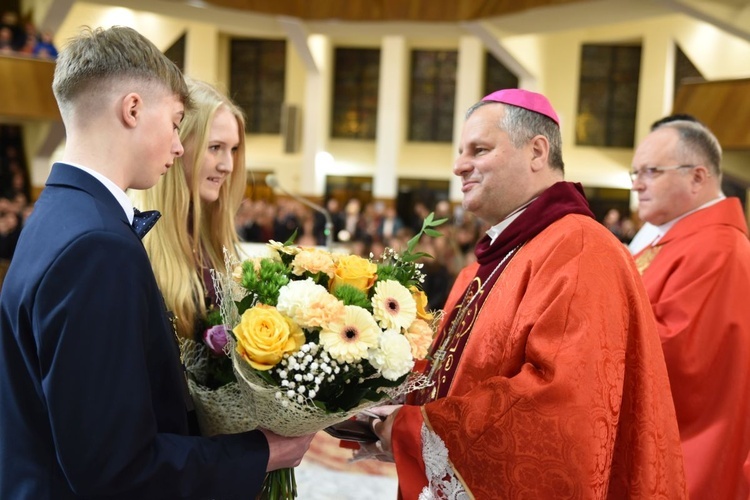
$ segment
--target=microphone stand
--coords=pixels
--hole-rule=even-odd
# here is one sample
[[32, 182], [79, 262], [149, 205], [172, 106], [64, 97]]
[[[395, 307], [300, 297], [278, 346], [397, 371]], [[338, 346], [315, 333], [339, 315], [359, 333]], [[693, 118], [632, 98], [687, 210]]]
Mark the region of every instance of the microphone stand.
[[303, 197], [293, 194], [282, 187], [274, 175], [268, 175], [266, 178], [266, 183], [269, 187], [278, 189], [287, 195], [314, 210], [324, 215], [326, 221], [324, 228], [324, 232], [327, 250], [331, 251], [332, 247], [333, 231], [333, 224], [331, 216], [328, 210], [323, 207], [313, 203]]

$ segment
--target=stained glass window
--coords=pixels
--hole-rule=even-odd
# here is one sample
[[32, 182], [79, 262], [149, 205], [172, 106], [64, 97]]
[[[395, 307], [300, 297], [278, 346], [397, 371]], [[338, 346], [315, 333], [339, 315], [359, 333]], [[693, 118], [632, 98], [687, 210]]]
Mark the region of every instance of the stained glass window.
[[635, 126], [640, 69], [641, 46], [591, 45], [582, 46], [578, 109], [576, 124], [576, 143], [582, 145], [631, 148], [634, 144]]
[[409, 126], [408, 139], [411, 141], [452, 142], [455, 96], [457, 61], [457, 52], [453, 50], [413, 50], [411, 61], [411, 83], [409, 105]]
[[232, 39], [230, 45], [230, 93], [232, 98], [243, 110], [246, 116], [248, 133], [267, 134], [280, 134], [281, 108], [285, 97], [284, 93], [286, 54], [286, 41], [255, 39]]
[[508, 69], [490, 53], [487, 51], [485, 59], [484, 93], [481, 95], [484, 96], [501, 89], [512, 88], [518, 88], [519, 80], [517, 76]]
[[337, 48], [335, 52], [334, 70], [333, 101], [331, 132], [332, 137], [344, 138], [375, 139], [376, 135], [380, 60], [380, 50], [376, 49], [348, 48]]

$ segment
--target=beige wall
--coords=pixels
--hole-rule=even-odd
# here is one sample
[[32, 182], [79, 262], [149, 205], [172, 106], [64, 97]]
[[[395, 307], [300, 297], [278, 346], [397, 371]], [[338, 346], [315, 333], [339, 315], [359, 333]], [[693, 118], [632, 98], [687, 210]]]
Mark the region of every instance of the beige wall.
[[[537, 90], [548, 96], [561, 117], [567, 178], [594, 187], [630, 187], [628, 175], [632, 150], [575, 146], [573, 126], [577, 109], [580, 45], [592, 42], [637, 42], [643, 45], [642, 67], [636, 135], [637, 141], [646, 134], [651, 123], [671, 111], [673, 40], [677, 42], [708, 79], [750, 78], [750, 44], [706, 24], [678, 14], [648, 20], [542, 34], [500, 37], [500, 43], [536, 80]], [[187, 29], [188, 34], [186, 73], [191, 76], [226, 85], [228, 72], [227, 57], [227, 34], [234, 35], [285, 38], [285, 31], [274, 21], [259, 17], [258, 22], [228, 21], [219, 25], [114, 7], [76, 2], [57, 33], [58, 46], [77, 32], [79, 25], [102, 26], [121, 24], [133, 26], [164, 50]], [[332, 140], [328, 138], [329, 106], [322, 107], [319, 102], [310, 102], [308, 70], [291, 42], [288, 46], [286, 93], [287, 101], [302, 107], [303, 119], [310, 120], [303, 141], [315, 141], [313, 150], [326, 149], [337, 159], [332, 173], [377, 176], [377, 148], [375, 142]], [[294, 154], [284, 154], [281, 138], [277, 136], [249, 136], [247, 168], [276, 171], [284, 185], [305, 194], [316, 194], [307, 183], [314, 161], [309, 148]], [[388, 144], [393, 144], [396, 176], [450, 180], [452, 163], [457, 149], [455, 144], [410, 144], [402, 137], [389, 137]], [[459, 49], [460, 37], [468, 34], [455, 29], [442, 38], [431, 38], [407, 29], [402, 33], [408, 48], [436, 48]], [[326, 39], [330, 46], [379, 46], [383, 38], [370, 34], [361, 37], [338, 36], [333, 28]], [[731, 154], [726, 168], [750, 180], [748, 154]], [[330, 64], [321, 66], [322, 74], [317, 88], [326, 95], [331, 95]], [[323, 116], [305, 117], [305, 110], [319, 109]], [[482, 71], [475, 67], [462, 67], [460, 71]]]

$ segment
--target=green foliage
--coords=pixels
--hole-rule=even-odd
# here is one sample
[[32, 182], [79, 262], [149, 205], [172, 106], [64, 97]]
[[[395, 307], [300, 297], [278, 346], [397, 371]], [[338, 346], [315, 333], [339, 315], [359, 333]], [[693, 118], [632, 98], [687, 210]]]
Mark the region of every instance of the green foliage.
[[207, 327], [223, 324], [223, 320], [220, 309], [212, 307], [208, 310], [206, 318], [205, 323]]
[[[274, 261], [270, 259], [263, 259], [260, 264], [260, 270], [256, 273], [254, 263], [245, 261], [242, 265], [243, 270], [242, 281], [242, 286], [249, 291], [251, 296], [261, 303], [275, 306], [278, 302], [279, 292], [280, 288], [287, 284], [290, 280], [288, 276], [288, 266], [281, 262]], [[248, 304], [243, 300], [238, 311], [244, 311], [252, 302]]]
[[352, 383], [344, 387], [349, 390], [343, 390], [338, 397], [327, 402], [326, 407], [327, 412], [347, 411], [357, 406], [363, 401], [368, 401], [377, 402], [387, 396], [384, 392], [377, 392], [362, 384], [356, 384]]
[[393, 259], [388, 259], [388, 260], [378, 265], [378, 281], [393, 280], [397, 281], [407, 287], [418, 284], [418, 275], [417, 270], [411, 265], [404, 265], [404, 263]]
[[425, 235], [432, 237], [439, 237], [443, 235], [434, 228], [444, 223], [447, 219], [434, 220], [434, 214], [430, 213], [425, 219], [420, 232], [410, 239], [404, 252], [400, 255], [396, 254], [392, 249], [388, 249], [384, 252], [378, 265], [378, 281], [391, 280], [397, 281], [406, 287], [416, 286], [421, 288], [422, 278], [421, 265], [416, 261], [424, 257], [434, 258], [425, 252], [415, 251], [420, 239]]
[[266, 370], [255, 370], [255, 374], [256, 374], [266, 382], [271, 385], [279, 386], [279, 380], [273, 377], [273, 375], [270, 371]]
[[317, 272], [319, 273], [312, 274], [310, 275], [315, 283], [320, 285], [326, 288], [327, 290], [329, 283], [330, 279], [328, 275], [326, 273], [322, 272]]
[[423, 257], [428, 257], [432, 258], [432, 256], [423, 252], [415, 252], [415, 249], [419, 241], [424, 234], [433, 237], [439, 237], [443, 235], [434, 228], [439, 226], [449, 220], [446, 218], [434, 220], [434, 212], [431, 212], [424, 220], [421, 230], [413, 237], [408, 241], [406, 250], [401, 257], [402, 260], [406, 262], [413, 262]]
[[296, 239], [298, 230], [296, 227], [292, 234], [283, 244], [285, 246], [292, 246], [294, 243]]
[[[348, 411], [365, 401], [378, 402], [389, 396], [388, 394], [377, 389], [398, 387], [406, 380], [408, 374], [394, 381], [389, 380], [379, 376], [374, 376], [374, 371], [369, 364], [365, 364], [365, 374], [359, 375], [352, 377], [350, 383], [336, 383], [337, 389], [334, 394], [319, 394], [317, 399], [322, 403], [324, 409], [328, 412]], [[361, 382], [358, 381], [361, 375], [365, 379]]]
[[217, 389], [225, 385], [236, 381], [236, 377], [233, 370], [231, 358], [223, 354], [217, 354], [209, 352], [206, 371], [207, 377], [203, 385], [210, 389]]
[[350, 285], [340, 285], [332, 294], [346, 305], [352, 305], [361, 307], [369, 311], [372, 311], [372, 307], [370, 299], [366, 293]]
[[328, 384], [322, 387], [316, 398], [316, 403], [327, 412], [348, 411], [365, 401], [377, 402], [384, 398], [386, 394], [375, 389], [386, 386], [389, 381], [379, 376], [375, 377], [375, 370], [365, 362], [360, 365], [363, 370], [362, 374], [356, 369], [337, 375], [335, 384]]
[[236, 304], [237, 309], [240, 314], [250, 308], [254, 306], [256, 302], [256, 298], [254, 294], [249, 294], [239, 301]]

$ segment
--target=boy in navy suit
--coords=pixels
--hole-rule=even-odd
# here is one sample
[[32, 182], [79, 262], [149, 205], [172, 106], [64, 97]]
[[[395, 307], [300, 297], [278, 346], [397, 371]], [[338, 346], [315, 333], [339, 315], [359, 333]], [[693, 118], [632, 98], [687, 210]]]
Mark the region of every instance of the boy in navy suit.
[[209, 438], [188, 435], [186, 394], [176, 341], [145, 251], [133, 226], [134, 211], [125, 190], [150, 188], [184, 151], [177, 133], [190, 98], [180, 71], [150, 42], [131, 28], [118, 27], [86, 31], [64, 48], [57, 60], [53, 88], [68, 135], [62, 162], [54, 164], [45, 188], [23, 231], [0, 296], [0, 499], [105, 498], [111, 499], [254, 498], [267, 471], [298, 465], [313, 436], [286, 439], [264, 430]]

